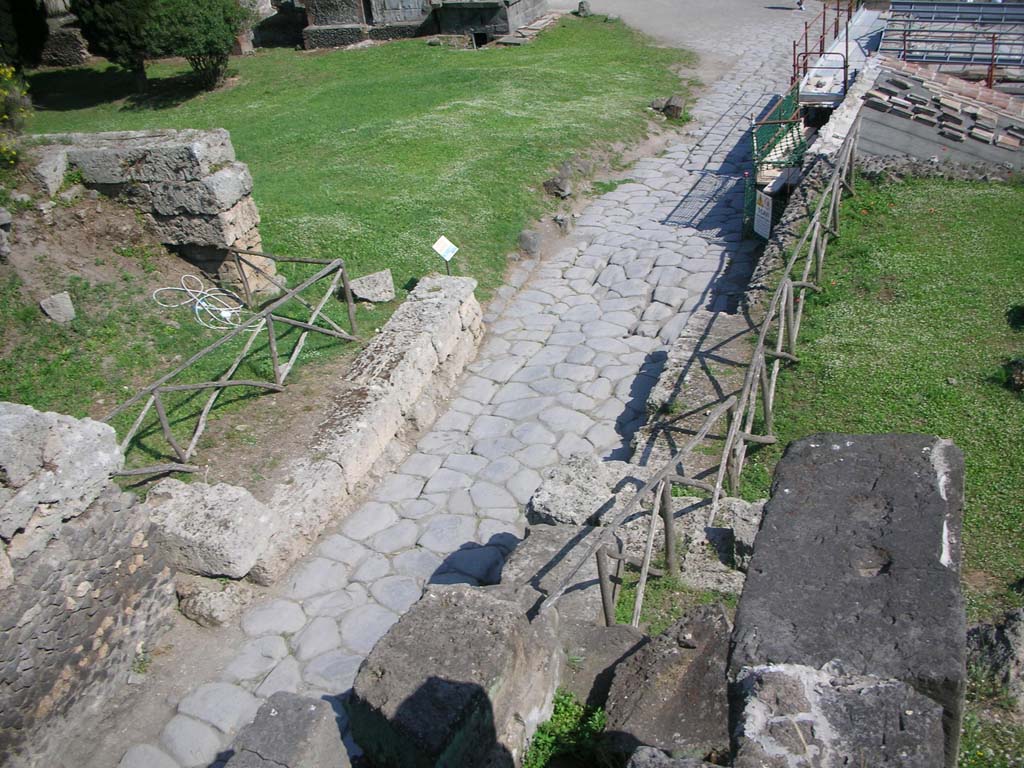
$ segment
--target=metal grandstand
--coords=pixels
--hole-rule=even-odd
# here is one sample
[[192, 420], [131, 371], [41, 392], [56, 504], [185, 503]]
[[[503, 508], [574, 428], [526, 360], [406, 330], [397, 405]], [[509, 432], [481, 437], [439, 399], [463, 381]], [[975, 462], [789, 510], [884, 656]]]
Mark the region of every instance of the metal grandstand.
[[881, 42], [880, 52], [903, 60], [942, 65], [980, 66], [1012, 68], [1024, 68], [1024, 5], [1015, 3], [918, 2], [914, 0], [894, 0], [891, 4], [890, 17]]

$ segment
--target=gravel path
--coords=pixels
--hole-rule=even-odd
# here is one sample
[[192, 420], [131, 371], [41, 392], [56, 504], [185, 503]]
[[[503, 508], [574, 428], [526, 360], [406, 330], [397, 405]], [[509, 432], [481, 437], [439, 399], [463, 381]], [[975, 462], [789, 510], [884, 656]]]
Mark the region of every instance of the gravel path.
[[[633, 180], [598, 198], [583, 211], [570, 244], [549, 259], [520, 262], [489, 308], [486, 341], [448, 408], [401, 467], [383, 479], [369, 501], [320, 541], [311, 555], [295, 566], [276, 597], [247, 610], [240, 623], [247, 640], [217, 681], [206, 682], [182, 699], [156, 744], [132, 746], [121, 762], [122, 768], [169, 768], [211, 765], [263, 699], [279, 689], [332, 698], [349, 689], [361, 661], [384, 632], [418, 599], [426, 582], [487, 584], [498, 580], [505, 556], [524, 531], [523, 507], [539, 484], [542, 471], [578, 451], [626, 459], [631, 435], [641, 422], [646, 395], [656, 379], [666, 349], [696, 308], [729, 309], [752, 269], [757, 244], [741, 240], [742, 173], [747, 167], [749, 118], [788, 84], [790, 42], [802, 27], [801, 14], [773, 12], [761, 24], [745, 25], [716, 40], [716, 48], [734, 59], [732, 70], [706, 90], [693, 109], [692, 141], [672, 146], [662, 157], [643, 159], [622, 175]], [[596, 9], [614, 3], [595, 0]]]

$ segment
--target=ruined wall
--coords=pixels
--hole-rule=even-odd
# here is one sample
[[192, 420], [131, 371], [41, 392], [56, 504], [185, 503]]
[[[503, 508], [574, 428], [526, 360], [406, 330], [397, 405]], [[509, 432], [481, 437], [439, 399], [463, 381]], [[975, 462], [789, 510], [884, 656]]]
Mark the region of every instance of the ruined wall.
[[[237, 287], [243, 282], [232, 260], [226, 257], [228, 247], [260, 250], [259, 214], [251, 195], [253, 183], [246, 164], [238, 162], [227, 130], [218, 130], [165, 130], [41, 135], [38, 140], [45, 143], [32, 149], [35, 178], [52, 197], [60, 188], [68, 170], [77, 170], [86, 185], [146, 213], [162, 241], [204, 270]], [[257, 292], [274, 290], [273, 282], [248, 266], [242, 268], [251, 289]], [[272, 261], [259, 257], [245, 257], [271, 275], [277, 274]]]
[[51, 413], [40, 413], [22, 404], [0, 403], [0, 763], [6, 766], [55, 766], [78, 730], [90, 727], [107, 697], [124, 685], [134, 660], [154, 642], [168, 622], [173, 608], [172, 575], [149, 540], [149, 522], [134, 498], [109, 481], [109, 473], [124, 464], [110, 426]]

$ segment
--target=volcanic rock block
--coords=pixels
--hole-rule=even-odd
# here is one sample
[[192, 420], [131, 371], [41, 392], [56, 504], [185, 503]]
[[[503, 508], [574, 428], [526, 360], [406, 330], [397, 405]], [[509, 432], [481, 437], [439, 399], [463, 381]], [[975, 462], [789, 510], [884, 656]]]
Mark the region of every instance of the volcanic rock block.
[[530, 522], [550, 525], [567, 524], [578, 526], [596, 524], [603, 514], [613, 505], [612, 494], [613, 480], [600, 460], [590, 454], [578, 454], [572, 456], [565, 462], [544, 471], [542, 484], [531, 499], [527, 512]]
[[200, 131], [189, 129], [180, 131], [166, 130], [57, 135], [47, 137], [66, 144], [68, 161], [80, 170], [86, 184], [119, 184], [134, 182], [196, 181], [212, 174], [218, 167], [236, 160], [228, 132], [222, 129]]
[[239, 733], [232, 745], [233, 755], [224, 768], [349, 768], [350, 764], [333, 711], [327, 702], [286, 692], [276, 692], [261, 706], [254, 720]]
[[232, 208], [212, 215], [173, 215], [165, 216], [154, 213], [151, 218], [156, 231], [162, 242], [175, 245], [193, 245], [226, 248], [243, 239], [259, 226], [260, 220], [258, 211], [252, 197], [241, 198]]
[[616, 667], [606, 707], [608, 741], [617, 752], [629, 753], [639, 746], [651, 746], [677, 754], [697, 757], [724, 756], [729, 750], [727, 681], [726, 671], [731, 625], [723, 607], [717, 605], [699, 607], [689, 612], [673, 625]]
[[363, 17], [361, 0], [307, 0], [305, 5], [310, 25], [338, 25], [367, 23]]
[[502, 587], [476, 588], [461, 585], [447, 587], [433, 586], [379, 641], [359, 670], [348, 706], [353, 737], [373, 764], [420, 768], [439, 766], [517, 766], [524, 748], [538, 725], [549, 717], [564, 655], [556, 631], [557, 616], [549, 612], [527, 622], [521, 603], [533, 600]]
[[0, 403], [0, 537], [6, 544], [7, 555], [13, 560], [22, 559], [41, 549], [57, 534], [64, 522], [83, 513], [107, 485], [111, 474], [123, 468], [124, 458], [118, 447], [114, 430], [108, 425], [88, 419], [79, 420], [61, 414], [40, 412], [28, 406], [11, 403]]
[[561, 686], [575, 694], [579, 700], [592, 707], [604, 707], [615, 671], [616, 666], [635, 652], [647, 642], [648, 638], [637, 629], [629, 625], [619, 624], [612, 626], [565, 619], [559, 608], [559, 633], [566, 651], [568, 662], [564, 668]]
[[974, 627], [968, 632], [968, 644], [971, 662], [985, 668], [992, 673], [999, 682], [1006, 686], [1009, 693], [1016, 700], [1017, 710], [1024, 714], [1024, 609], [1017, 609], [1006, 614], [1001, 622], [994, 624], [985, 624]]
[[247, 574], [265, 548], [275, 529], [274, 518], [270, 510], [257, 500], [244, 488], [221, 483], [211, 486], [201, 482], [187, 484], [174, 479], [165, 479], [153, 487], [148, 494], [146, 505], [155, 527], [154, 536], [164, 551], [166, 557], [180, 569], [202, 576], [240, 578]]
[[765, 665], [743, 671], [737, 684], [743, 695], [737, 730], [739, 748], [733, 768], [841, 768], [864, 765], [874, 768], [933, 768], [944, 763], [942, 707], [902, 682], [867, 676], [844, 675], [839, 669], [818, 670], [798, 665]]
[[207, 215], [221, 213], [234, 207], [241, 200], [252, 193], [253, 181], [247, 166], [242, 163], [234, 162], [197, 181], [183, 182], [168, 181], [152, 183], [150, 191], [154, 213], [164, 216], [172, 216], [184, 214]]
[[660, 750], [648, 747], [641, 747], [634, 752], [625, 768], [712, 768], [712, 765], [696, 758], [676, 758], [670, 757]]
[[43, 145], [29, 150], [29, 154], [32, 159], [32, 168], [29, 175], [44, 189], [49, 197], [56, 195], [63, 183], [68, 166], [68, 148], [61, 145]]
[[394, 300], [396, 296], [393, 278], [390, 268], [351, 280], [351, 290], [356, 299], [370, 302], [381, 303]]
[[858, 435], [818, 434], [791, 444], [777, 468], [736, 617], [729, 676], [735, 680], [744, 668], [771, 663], [800, 664], [818, 669], [836, 658], [849, 673], [901, 680], [940, 704], [944, 710], [947, 766], [955, 765], [965, 685], [965, 619], [959, 579], [963, 486], [963, 454], [949, 441], [922, 435]]

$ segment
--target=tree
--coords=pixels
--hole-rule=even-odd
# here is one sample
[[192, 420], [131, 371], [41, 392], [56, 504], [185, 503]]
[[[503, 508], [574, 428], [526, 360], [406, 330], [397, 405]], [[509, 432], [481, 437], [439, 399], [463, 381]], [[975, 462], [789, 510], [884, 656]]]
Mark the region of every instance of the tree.
[[143, 90], [146, 84], [145, 61], [151, 54], [148, 28], [156, 0], [71, 0], [71, 10], [78, 17], [81, 29], [92, 53], [104, 56], [113, 63], [133, 73], [138, 87]]
[[8, 64], [17, 67], [38, 65], [48, 33], [45, 10], [37, 0], [0, 0], [0, 64]]
[[231, 52], [239, 35], [250, 21], [250, 12], [242, 8], [237, 0], [156, 0], [148, 31], [151, 48], [157, 55], [185, 57], [204, 88], [212, 88], [221, 82], [225, 74]]

